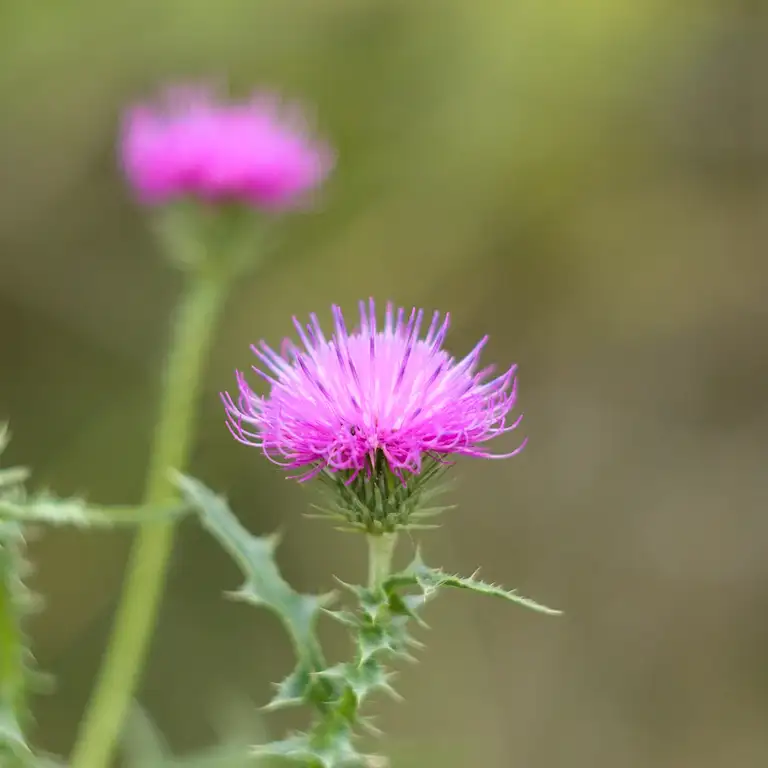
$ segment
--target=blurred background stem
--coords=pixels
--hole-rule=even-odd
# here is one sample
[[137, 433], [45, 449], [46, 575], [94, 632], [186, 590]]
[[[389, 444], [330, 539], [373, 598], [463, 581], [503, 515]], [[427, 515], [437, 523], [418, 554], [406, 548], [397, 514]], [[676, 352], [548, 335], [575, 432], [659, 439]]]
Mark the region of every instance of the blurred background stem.
[[[146, 524], [140, 531], [129, 560], [128, 571], [108, 648], [72, 754], [72, 768], [103, 768], [110, 764], [121, 729], [140, 676], [160, 603], [173, 542], [174, 524], [167, 522]], [[168, 476], [171, 468], [183, 469], [189, 453], [194, 423], [194, 412], [204, 363], [212, 341], [217, 319], [225, 299], [229, 282], [224, 272], [200, 269], [189, 272], [181, 301], [176, 311], [162, 387], [160, 408], [155, 430], [143, 501], [148, 504], [165, 501], [176, 494]]]

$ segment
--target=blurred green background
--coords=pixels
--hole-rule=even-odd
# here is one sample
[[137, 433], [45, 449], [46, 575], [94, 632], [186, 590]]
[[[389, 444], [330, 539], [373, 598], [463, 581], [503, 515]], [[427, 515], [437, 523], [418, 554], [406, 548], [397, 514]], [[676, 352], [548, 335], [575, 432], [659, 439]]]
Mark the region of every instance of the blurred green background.
[[[253, 531], [285, 530], [282, 565], [299, 588], [331, 587], [331, 572], [352, 580], [364, 568], [361, 542], [300, 518], [313, 494], [229, 437], [216, 392], [234, 385], [233, 368], [250, 365], [249, 342], [289, 334], [291, 317], [369, 296], [453, 312], [451, 347], [460, 354], [490, 332], [489, 360], [519, 363], [527, 450], [510, 463], [461, 461], [456, 511], [424, 542], [429, 562], [511, 585], [565, 611], [561, 619], [549, 619], [471, 596], [447, 595], [430, 608], [429, 651], [399, 681], [407, 703], [379, 707], [395, 766], [570, 768], [754, 768], [768, 764], [768, 308], [768, 8], [763, 2], [651, 0], [354, 0], [137, 0], [124, 4], [6, 0], [0, 4], [0, 414], [14, 430], [10, 459], [35, 467], [37, 483], [106, 503], [138, 499], [145, 465], [166, 326], [180, 283], [159, 256], [144, 214], [132, 203], [116, 168], [115, 132], [125, 103], [171, 80], [218, 77], [240, 92], [266, 84], [313, 105], [319, 129], [337, 145], [340, 163], [317, 211], [290, 222], [275, 257], [233, 295], [211, 359], [192, 471], [228, 496]], [[290, 651], [272, 616], [221, 599], [238, 578], [232, 563], [190, 522], [184, 525], [140, 700], [179, 753], [212, 743], [227, 701], [265, 702], [269, 683], [290, 669]], [[38, 744], [67, 753], [105, 643], [130, 537], [55, 531], [35, 540], [36, 586], [48, 599], [32, 630], [40, 663], [57, 676], [57, 691], [36, 701]], [[291, 721], [271, 716], [263, 725], [276, 733]], [[343, 639], [329, 634], [328, 646], [343, 654]]]

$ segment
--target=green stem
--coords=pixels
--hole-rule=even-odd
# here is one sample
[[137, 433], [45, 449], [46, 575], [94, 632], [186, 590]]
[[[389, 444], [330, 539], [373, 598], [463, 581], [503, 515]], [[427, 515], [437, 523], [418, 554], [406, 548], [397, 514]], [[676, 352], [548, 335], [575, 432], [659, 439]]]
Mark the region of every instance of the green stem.
[[[104, 768], [109, 765], [139, 678], [160, 603], [173, 542], [174, 526], [172, 522], [152, 522], [141, 527], [132, 550], [121, 600], [99, 678], [84, 717], [71, 760], [71, 768]], [[163, 379], [160, 408], [143, 500], [145, 504], [161, 503], [175, 498], [175, 490], [169, 479], [170, 468], [183, 469], [188, 457], [194, 423], [194, 410], [200, 388], [202, 369], [211, 345], [216, 320], [226, 297], [229, 282], [225, 277], [200, 271], [191, 274], [173, 323], [171, 343]]]
[[371, 621], [375, 631], [386, 638], [390, 629], [389, 596], [383, 588], [383, 584], [391, 572], [392, 561], [397, 541], [397, 533], [366, 534], [369, 558], [368, 577], [368, 589], [374, 594], [377, 608], [372, 619], [368, 615], [358, 624], [357, 651], [353, 662], [344, 666], [346, 670], [344, 685], [331, 691], [332, 697], [323, 703], [309, 737], [309, 748], [312, 753], [322, 758], [311, 763], [312, 768], [328, 765], [352, 764], [350, 758], [353, 754], [359, 759], [355, 764], [375, 766], [377, 757], [360, 755], [353, 748], [354, 731], [363, 723], [359, 710], [363, 699], [375, 690], [388, 687], [386, 683], [386, 673], [379, 658], [365, 652], [364, 633], [371, 630]]
[[386, 533], [382, 534], [367, 534], [369, 556], [368, 571], [368, 585], [371, 590], [379, 587], [390, 573], [393, 556], [397, 540], [397, 533]]

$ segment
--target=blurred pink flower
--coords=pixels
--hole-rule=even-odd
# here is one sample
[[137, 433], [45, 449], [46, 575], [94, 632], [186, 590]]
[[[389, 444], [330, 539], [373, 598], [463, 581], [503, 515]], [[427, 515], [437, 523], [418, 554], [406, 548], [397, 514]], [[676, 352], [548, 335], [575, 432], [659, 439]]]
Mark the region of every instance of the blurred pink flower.
[[211, 202], [236, 202], [263, 209], [281, 210], [302, 205], [310, 193], [321, 184], [332, 168], [334, 160], [332, 151], [310, 135], [305, 121], [295, 106], [282, 104], [273, 96], [258, 94], [244, 102], [222, 102], [212, 91], [201, 88], [176, 88], [166, 92], [159, 104], [141, 104], [129, 109], [123, 121], [121, 150], [124, 173], [142, 202], [153, 205], [189, 197]]
[[404, 479], [405, 473], [419, 475], [424, 457], [444, 463], [451, 454], [486, 458], [506, 458], [517, 454], [526, 442], [507, 454], [490, 454], [485, 443], [516, 428], [521, 418], [507, 421], [516, 401], [516, 366], [493, 378], [493, 367], [479, 369], [479, 357], [487, 338], [482, 339], [466, 357], [458, 361], [442, 348], [450, 320], [436, 312], [423, 339], [419, 334], [425, 312], [412, 310], [408, 316], [388, 303], [383, 328], [377, 329], [374, 300], [360, 303], [360, 328], [348, 333], [340, 307], [333, 306], [336, 332], [327, 340], [314, 314], [306, 327], [293, 318], [302, 347], [287, 340], [280, 355], [263, 342], [252, 348], [267, 372], [254, 368], [271, 386], [268, 396], [260, 396], [251, 389], [242, 373], [237, 371], [238, 401], [226, 393], [222, 395], [230, 429], [237, 440], [263, 449], [267, 457], [287, 468], [301, 470], [305, 480], [324, 470], [348, 474], [351, 482], [362, 470], [369, 475], [382, 458], [391, 471]]

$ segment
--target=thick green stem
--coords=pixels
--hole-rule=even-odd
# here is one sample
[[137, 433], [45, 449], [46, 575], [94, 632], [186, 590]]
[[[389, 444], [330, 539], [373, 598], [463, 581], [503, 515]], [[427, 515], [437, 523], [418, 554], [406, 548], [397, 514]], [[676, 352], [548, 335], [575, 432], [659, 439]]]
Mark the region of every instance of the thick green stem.
[[[127, 574], [111, 637], [96, 686], [82, 723], [80, 733], [71, 758], [71, 768], [104, 768], [109, 765], [139, 678], [160, 603], [173, 542], [174, 526], [172, 522], [147, 523], [140, 529], [130, 557]], [[194, 410], [201, 383], [202, 369], [210, 347], [217, 318], [226, 297], [228, 281], [224, 276], [195, 272], [187, 276], [188, 283], [174, 320], [171, 343], [164, 375], [159, 413], [143, 500], [145, 504], [157, 504], [174, 498], [176, 492], [169, 479], [169, 469], [183, 469], [188, 457], [194, 422]]]
[[379, 587], [390, 573], [392, 560], [397, 540], [397, 533], [386, 533], [382, 534], [367, 534], [369, 556], [368, 571], [368, 585], [371, 590]]

